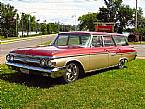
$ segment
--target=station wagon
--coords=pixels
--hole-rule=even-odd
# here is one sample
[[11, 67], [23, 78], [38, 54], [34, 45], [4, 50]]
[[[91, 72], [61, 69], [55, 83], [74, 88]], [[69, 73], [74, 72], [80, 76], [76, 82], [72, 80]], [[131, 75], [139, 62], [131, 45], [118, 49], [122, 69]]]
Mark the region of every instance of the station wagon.
[[132, 47], [128, 45], [127, 37], [121, 34], [114, 33], [96, 32], [65, 32], [63, 33], [59, 33], [55, 39], [50, 45], [42, 47], [24, 48], [11, 51], [6, 57], [6, 64], [12, 68], [13, 69], [23, 73], [30, 74], [41, 74], [45, 76], [49, 76], [53, 78], [60, 77], [62, 77], [64, 81], [68, 83], [77, 80], [78, 78], [86, 73], [98, 70], [116, 66], [119, 68], [123, 68], [125, 63], [135, 59], [137, 54], [136, 50]]

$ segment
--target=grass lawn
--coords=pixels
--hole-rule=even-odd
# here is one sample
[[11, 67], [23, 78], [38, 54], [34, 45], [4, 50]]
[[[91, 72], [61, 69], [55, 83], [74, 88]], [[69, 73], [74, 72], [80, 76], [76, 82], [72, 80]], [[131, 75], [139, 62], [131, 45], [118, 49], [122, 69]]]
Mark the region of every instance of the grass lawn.
[[137, 42], [129, 42], [129, 45], [137, 45], [141, 44], [145, 45], [145, 41], [140, 41], [142, 42], [139, 41]]
[[34, 34], [36, 35], [31, 35], [23, 37], [12, 37], [4, 38], [4, 36], [0, 36], [0, 40], [12, 40], [17, 39], [30, 37], [41, 36], [41, 34]]
[[48, 41], [40, 44], [38, 45], [46, 46], [51, 45], [49, 44], [53, 41], [50, 40]]
[[70, 84], [64, 84], [58, 79], [51, 79], [46, 77], [32, 76], [28, 76], [23, 74], [17, 73], [8, 69], [5, 65], [1, 65], [0, 78], [0, 108], [5, 109], [5, 108], [12, 109], [49, 109], [98, 109], [96, 108], [105, 109], [145, 109], [145, 60], [136, 60], [131, 62], [127, 63], [127, 68], [121, 69], [117, 69], [113, 68], [105, 70], [90, 73], [85, 77], [74, 82]]

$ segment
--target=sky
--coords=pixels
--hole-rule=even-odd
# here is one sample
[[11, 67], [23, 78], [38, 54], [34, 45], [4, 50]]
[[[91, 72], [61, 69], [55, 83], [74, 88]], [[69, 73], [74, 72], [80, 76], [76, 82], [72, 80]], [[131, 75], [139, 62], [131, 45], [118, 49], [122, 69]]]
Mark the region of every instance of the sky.
[[[104, 4], [104, 0], [67, 0], [0, 0], [2, 2], [6, 4], [8, 4], [8, 3], [13, 6], [18, 10], [18, 13], [22, 13], [22, 12], [36, 16], [37, 21], [39, 19], [41, 20], [38, 22], [44, 22], [42, 21], [46, 20], [46, 22], [50, 22], [64, 24], [70, 24], [74, 25], [79, 23], [78, 22], [77, 20], [79, 16], [86, 14], [90, 12], [98, 12], [99, 8], [100, 7], [105, 6]], [[137, 0], [123, 0], [123, 4], [128, 5], [130, 5], [130, 7], [135, 8], [135, 1]], [[145, 16], [145, 6], [142, 5], [145, 5], [145, 0], [138, 0], [138, 6], [142, 8]]]

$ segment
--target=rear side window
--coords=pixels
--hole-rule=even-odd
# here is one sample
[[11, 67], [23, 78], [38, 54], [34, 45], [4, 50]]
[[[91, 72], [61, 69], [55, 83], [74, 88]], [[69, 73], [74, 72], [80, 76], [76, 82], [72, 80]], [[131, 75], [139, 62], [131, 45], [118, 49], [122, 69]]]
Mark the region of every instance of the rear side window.
[[100, 36], [93, 36], [91, 45], [94, 47], [102, 47], [102, 43], [103, 45], [102, 41], [102, 37]]
[[115, 45], [113, 40], [111, 36], [103, 36], [104, 46], [114, 46]]
[[126, 37], [124, 36], [113, 36], [113, 38], [117, 46], [124, 46], [128, 45], [128, 42]]

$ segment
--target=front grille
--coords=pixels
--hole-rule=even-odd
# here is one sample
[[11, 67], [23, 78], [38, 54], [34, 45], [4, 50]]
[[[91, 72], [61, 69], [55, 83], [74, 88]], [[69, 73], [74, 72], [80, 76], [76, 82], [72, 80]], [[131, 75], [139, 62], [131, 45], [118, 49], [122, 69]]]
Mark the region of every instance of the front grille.
[[12, 62], [17, 63], [18, 63], [27, 65], [32, 66], [40, 67], [40, 63], [39, 65], [40, 62], [40, 58], [38, 57], [27, 55], [15, 55], [14, 57], [14, 61]]

